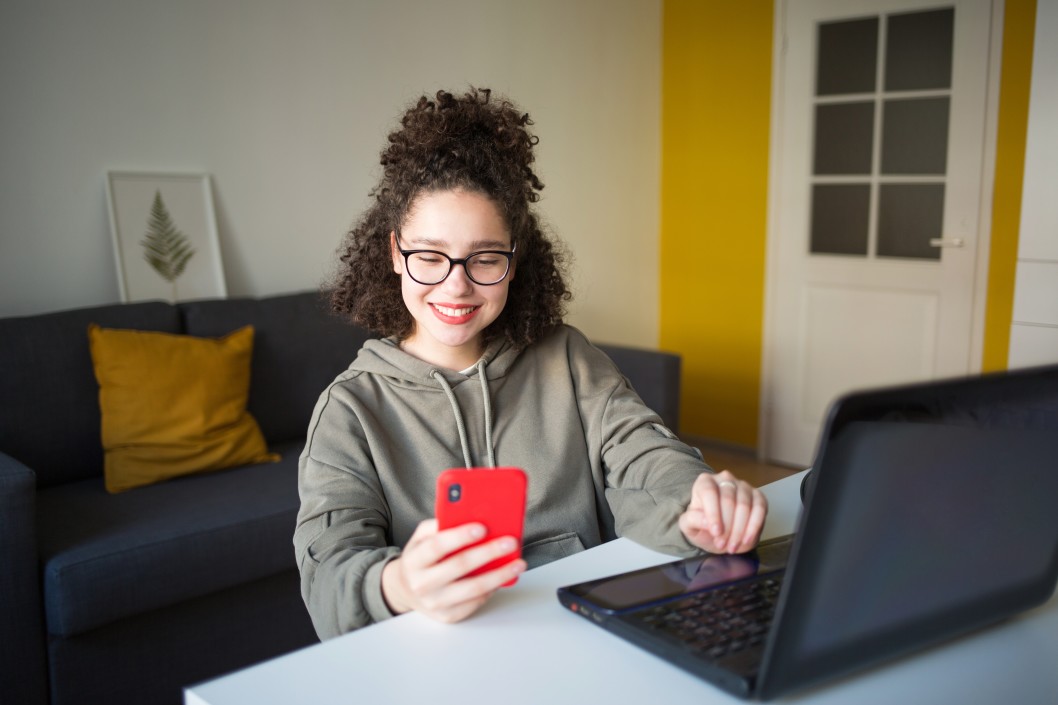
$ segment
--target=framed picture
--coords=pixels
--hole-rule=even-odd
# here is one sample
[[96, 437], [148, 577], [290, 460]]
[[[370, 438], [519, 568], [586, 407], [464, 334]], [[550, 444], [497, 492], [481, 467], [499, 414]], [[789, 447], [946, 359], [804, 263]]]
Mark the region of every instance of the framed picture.
[[107, 180], [107, 198], [121, 298], [123, 302], [164, 299], [170, 301], [220, 297], [227, 297], [209, 175], [122, 172], [110, 171]]

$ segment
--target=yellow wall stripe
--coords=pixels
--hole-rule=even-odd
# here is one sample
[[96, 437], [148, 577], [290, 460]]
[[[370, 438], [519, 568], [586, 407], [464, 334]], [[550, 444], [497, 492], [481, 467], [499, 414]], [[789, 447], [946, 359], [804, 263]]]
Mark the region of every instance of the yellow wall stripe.
[[772, 0], [665, 0], [663, 16], [662, 138], [660, 257], [660, 345], [683, 355], [681, 431], [749, 447], [756, 446], [762, 341], [773, 10]]
[[982, 365], [985, 371], [1007, 369], [1012, 319], [1027, 128], [1036, 12], [1036, 0], [1007, 0], [1005, 7], [994, 188]]

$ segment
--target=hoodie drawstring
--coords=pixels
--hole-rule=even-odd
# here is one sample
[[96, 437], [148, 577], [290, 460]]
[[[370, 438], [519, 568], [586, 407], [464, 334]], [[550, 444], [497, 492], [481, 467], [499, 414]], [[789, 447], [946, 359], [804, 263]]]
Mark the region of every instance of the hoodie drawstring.
[[[460, 407], [451, 386], [438, 370], [433, 370], [429, 375], [439, 382], [451, 406], [455, 417], [463, 455], [465, 467], [473, 467], [465, 425]], [[491, 401], [485, 376], [485, 363], [483, 358], [477, 365], [482, 391], [483, 402], [485, 417], [485, 433], [489, 467], [496, 467], [495, 454], [493, 446], [492, 435]]]
[[482, 359], [478, 361], [477, 366], [482, 391], [483, 405], [485, 417], [485, 428], [486, 444], [488, 455], [489, 467], [496, 467], [495, 455], [492, 436], [492, 424], [491, 401], [488, 388], [485, 370], [485, 361]]

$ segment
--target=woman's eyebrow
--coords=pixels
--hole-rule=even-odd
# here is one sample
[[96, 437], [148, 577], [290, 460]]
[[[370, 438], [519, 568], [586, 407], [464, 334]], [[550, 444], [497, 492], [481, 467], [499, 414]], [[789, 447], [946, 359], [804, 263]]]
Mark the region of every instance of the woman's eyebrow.
[[[483, 239], [472, 241], [469, 246], [470, 251], [491, 250], [499, 250], [506, 251], [510, 249], [510, 245], [506, 241], [498, 239]], [[407, 243], [427, 248], [441, 250], [451, 247], [447, 241], [424, 237], [409, 239]]]
[[471, 248], [474, 250], [507, 250], [511, 247], [505, 240], [478, 240], [471, 243]]

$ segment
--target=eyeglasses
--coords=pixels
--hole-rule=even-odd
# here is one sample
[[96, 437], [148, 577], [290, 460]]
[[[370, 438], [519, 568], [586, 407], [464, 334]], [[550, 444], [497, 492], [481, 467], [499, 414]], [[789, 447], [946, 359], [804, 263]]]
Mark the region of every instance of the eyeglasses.
[[515, 253], [516, 245], [510, 252], [490, 250], [476, 251], [461, 259], [452, 258], [442, 252], [431, 250], [406, 250], [397, 247], [405, 262], [405, 269], [412, 280], [423, 285], [432, 285], [439, 284], [447, 278], [455, 265], [462, 265], [468, 277], [473, 283], [484, 286], [494, 285], [503, 281], [509, 273], [511, 260]]

